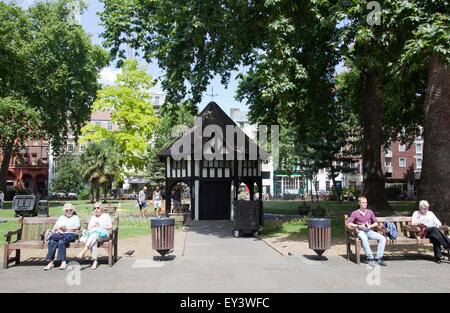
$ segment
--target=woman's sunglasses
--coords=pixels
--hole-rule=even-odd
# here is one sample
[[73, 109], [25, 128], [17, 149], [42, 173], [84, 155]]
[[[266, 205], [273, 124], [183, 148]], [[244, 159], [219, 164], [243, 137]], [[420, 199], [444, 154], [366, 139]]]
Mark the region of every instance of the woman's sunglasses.
[[73, 212], [73, 210], [71, 209], [67, 210], [64, 211], [66, 212]]
[[97, 209], [101, 209], [101, 207], [95, 206], [97, 207], [93, 207], [93, 210]]

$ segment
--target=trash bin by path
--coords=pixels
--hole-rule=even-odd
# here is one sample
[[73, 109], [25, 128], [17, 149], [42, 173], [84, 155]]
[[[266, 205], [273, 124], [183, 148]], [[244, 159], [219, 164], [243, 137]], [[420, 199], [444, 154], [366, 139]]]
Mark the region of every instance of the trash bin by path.
[[320, 256], [324, 253], [325, 250], [330, 248], [331, 242], [331, 223], [330, 219], [326, 218], [312, 218], [308, 220], [308, 232], [309, 248], [312, 249]]
[[152, 249], [156, 250], [159, 254], [163, 257], [171, 251], [174, 247], [175, 220], [174, 218], [152, 218], [151, 221], [152, 246]]

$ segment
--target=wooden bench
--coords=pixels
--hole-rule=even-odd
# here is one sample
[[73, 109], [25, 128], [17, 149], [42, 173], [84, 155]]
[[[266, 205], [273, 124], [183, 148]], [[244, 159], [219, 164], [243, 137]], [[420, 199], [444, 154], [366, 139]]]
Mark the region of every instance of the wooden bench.
[[113, 204], [104, 204], [103, 207], [103, 212], [109, 214], [114, 214], [116, 212], [117, 206]]
[[[20, 263], [20, 253], [21, 249], [48, 249], [48, 244], [44, 240], [45, 231], [52, 228], [57, 221], [58, 217], [41, 218], [37, 217], [28, 218], [20, 217], [18, 229], [5, 233], [6, 239], [4, 250], [3, 268], [7, 269], [9, 264], [14, 260], [16, 265]], [[113, 220], [113, 229], [110, 238], [105, 241], [99, 241], [98, 246], [107, 250], [108, 254], [108, 265], [111, 266], [117, 261], [118, 232], [119, 218], [117, 215]], [[70, 243], [69, 248], [84, 248], [86, 243], [80, 243], [78, 237], [75, 241]], [[80, 220], [81, 230], [87, 227], [90, 218], [84, 218]], [[9, 256], [15, 249], [15, 258], [9, 258]], [[17, 235], [16, 241], [11, 242], [12, 236]]]
[[[419, 228], [411, 225], [411, 216], [394, 216], [392, 217], [377, 217], [378, 225], [376, 229], [371, 229], [382, 234], [386, 237], [386, 246], [391, 245], [391, 246], [404, 245], [416, 245], [418, 247], [431, 244], [431, 241], [427, 238], [421, 239], [419, 236]], [[344, 216], [345, 222], [346, 248], [347, 250], [347, 260], [350, 260], [352, 254], [351, 245], [355, 245], [356, 264], [360, 264], [360, 254], [362, 246], [361, 241], [357, 236], [357, 230], [348, 227], [347, 225], [349, 217], [346, 215]], [[398, 235], [397, 239], [393, 240], [389, 237], [389, 229], [383, 226], [386, 221], [395, 225], [397, 229]], [[440, 229], [448, 236], [449, 234], [449, 226], [442, 226]], [[377, 240], [369, 240], [370, 246], [377, 246]], [[446, 253], [450, 261], [450, 248]]]

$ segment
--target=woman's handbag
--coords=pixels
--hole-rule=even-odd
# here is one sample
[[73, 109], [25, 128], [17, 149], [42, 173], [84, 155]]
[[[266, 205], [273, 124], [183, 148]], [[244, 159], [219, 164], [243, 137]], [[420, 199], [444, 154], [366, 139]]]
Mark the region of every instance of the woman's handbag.
[[424, 239], [426, 235], [428, 227], [423, 224], [420, 224], [418, 225], [419, 229], [419, 237], [422, 239]]
[[79, 240], [80, 243], [86, 243], [89, 236], [89, 231], [87, 229], [83, 229]]
[[55, 231], [50, 229], [48, 230], [46, 230], [44, 236], [44, 242], [47, 243], [49, 243], [47, 242], [51, 239], [50, 238]]

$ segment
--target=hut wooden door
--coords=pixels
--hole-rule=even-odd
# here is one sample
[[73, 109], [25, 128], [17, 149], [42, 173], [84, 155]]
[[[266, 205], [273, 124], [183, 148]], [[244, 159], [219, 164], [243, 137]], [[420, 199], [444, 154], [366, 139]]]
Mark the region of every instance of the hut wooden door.
[[199, 198], [200, 202], [199, 209], [199, 220], [230, 220], [230, 211], [231, 207], [230, 203], [231, 191], [231, 182], [227, 181], [205, 181], [200, 183]]

